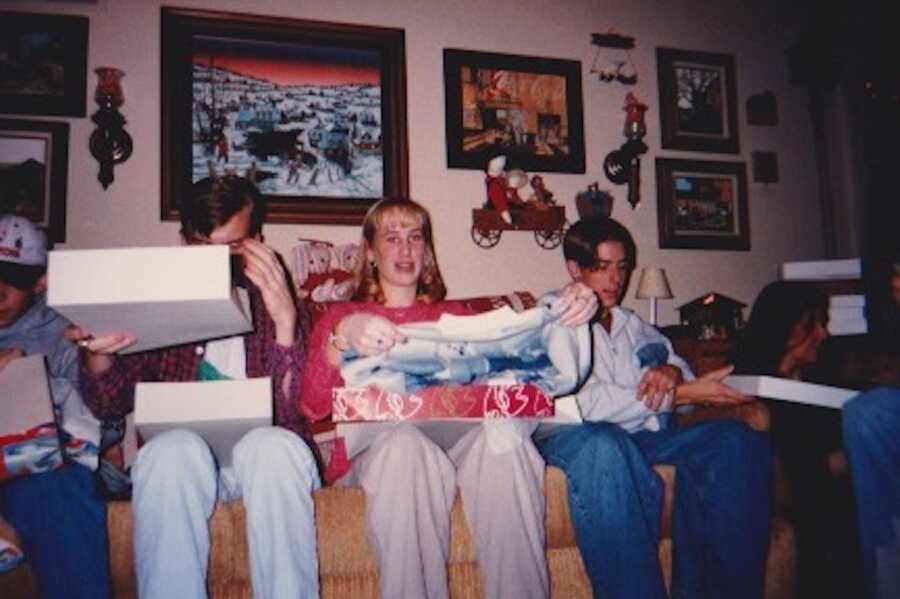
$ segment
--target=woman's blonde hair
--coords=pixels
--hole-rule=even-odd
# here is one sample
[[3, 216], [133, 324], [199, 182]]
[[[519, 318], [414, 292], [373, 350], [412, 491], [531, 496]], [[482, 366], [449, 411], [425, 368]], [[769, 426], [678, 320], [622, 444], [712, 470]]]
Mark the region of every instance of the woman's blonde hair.
[[446, 296], [446, 289], [438, 267], [434, 250], [432, 228], [429, 215], [425, 208], [412, 200], [384, 199], [373, 205], [364, 217], [360, 247], [360, 254], [355, 272], [356, 290], [352, 299], [356, 301], [370, 301], [383, 304], [385, 300], [377, 268], [368, 258], [368, 250], [373, 247], [376, 234], [379, 228], [391, 222], [414, 222], [420, 226], [425, 244], [425, 252], [422, 272], [419, 278], [416, 294], [416, 300], [428, 303], [440, 301]]

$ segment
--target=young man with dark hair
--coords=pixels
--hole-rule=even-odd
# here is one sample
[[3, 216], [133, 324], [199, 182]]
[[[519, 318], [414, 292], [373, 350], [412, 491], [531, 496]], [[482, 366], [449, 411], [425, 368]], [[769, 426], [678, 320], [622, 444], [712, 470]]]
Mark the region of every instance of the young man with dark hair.
[[207, 522], [214, 510], [217, 498], [227, 501], [242, 496], [246, 512], [253, 596], [258, 598], [317, 597], [319, 591], [312, 491], [320, 485], [313, 454], [300, 436], [300, 418], [296, 408], [304, 343], [297, 306], [283, 268], [274, 251], [262, 243], [263, 199], [252, 182], [245, 178], [229, 175], [198, 181], [181, 207], [183, 237], [186, 244], [222, 244], [231, 247], [235, 279], [249, 290], [254, 331], [247, 335], [120, 356], [115, 355], [135, 340], [126, 333], [83, 339], [82, 381], [85, 400], [97, 415], [105, 418], [124, 415], [134, 408], [134, 385], [140, 381], [187, 381], [268, 376], [272, 377], [276, 427], [260, 427], [246, 434], [233, 449], [232, 466], [218, 468], [208, 445], [193, 431], [178, 429], [157, 436], [141, 448], [132, 470], [138, 591], [141, 598], [205, 597], [209, 538]]
[[581, 219], [567, 231], [564, 242], [565, 265], [573, 280], [584, 282], [595, 291], [602, 307], [593, 326], [593, 363], [591, 375], [576, 395], [584, 424], [562, 429], [537, 444], [547, 463], [565, 470], [576, 537], [596, 598], [667, 598], [658, 558], [664, 483], [651, 467], [662, 462], [676, 467], [673, 543], [672, 597], [709, 598], [758, 598], [762, 596], [770, 511], [771, 453], [767, 437], [735, 421], [708, 422], [681, 429], [670, 425], [673, 407], [697, 403], [735, 404], [748, 399], [721, 382], [731, 368], [717, 370], [697, 379], [662, 334], [631, 311], [619, 306], [636, 260], [636, 245], [627, 229], [610, 218]]
[[[95, 473], [98, 463], [97, 451], [100, 439], [100, 424], [85, 406], [78, 391], [78, 350], [64, 335], [68, 322], [45, 304], [47, 253], [45, 235], [27, 219], [19, 216], [0, 215], [0, 371], [14, 360], [26, 355], [41, 354], [45, 355], [51, 396], [64, 432], [82, 442], [67, 445], [67, 463], [57, 470], [26, 475], [0, 483], [0, 513], [21, 535], [25, 555], [32, 567], [41, 597], [57, 599], [100, 599], [111, 596], [105, 505], [97, 493]], [[0, 389], [0, 401], [9, 400], [5, 390]]]

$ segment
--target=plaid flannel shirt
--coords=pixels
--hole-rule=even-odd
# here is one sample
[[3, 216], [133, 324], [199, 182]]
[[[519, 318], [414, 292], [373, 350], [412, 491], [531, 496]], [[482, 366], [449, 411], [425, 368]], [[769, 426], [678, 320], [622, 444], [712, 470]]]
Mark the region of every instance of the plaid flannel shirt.
[[[205, 343], [192, 343], [178, 346], [119, 356], [110, 369], [98, 375], [87, 370], [83, 358], [81, 362], [81, 388], [84, 401], [97, 417], [103, 420], [122, 417], [134, 410], [134, 396], [135, 384], [142, 381], [163, 382], [180, 382], [197, 380], [198, 367], [203, 357]], [[308, 317], [302, 304], [298, 306], [296, 339], [292, 347], [284, 347], [275, 342], [275, 324], [266, 310], [259, 290], [248, 283], [254, 332], [245, 337], [247, 374], [248, 378], [272, 376], [273, 385], [275, 424], [300, 433], [301, 425], [297, 402], [304, 359], [304, 333]]]

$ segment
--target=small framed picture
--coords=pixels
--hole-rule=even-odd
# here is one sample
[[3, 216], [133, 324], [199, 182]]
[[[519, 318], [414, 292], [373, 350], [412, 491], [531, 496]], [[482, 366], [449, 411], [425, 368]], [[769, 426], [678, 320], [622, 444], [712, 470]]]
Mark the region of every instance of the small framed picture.
[[86, 113], [86, 72], [89, 22], [87, 17], [33, 13], [0, 12], [0, 113], [84, 117]]
[[658, 158], [656, 162], [658, 201], [659, 243], [661, 249], [699, 249], [748, 251], [750, 247], [747, 195], [746, 164], [741, 162], [686, 160]]
[[48, 231], [48, 237], [56, 242], [64, 242], [66, 230], [66, 201], [69, 124], [64, 122], [0, 119], [0, 212], [14, 213], [28, 218]]
[[660, 102], [661, 136], [662, 147], [668, 149], [725, 153], [739, 153], [739, 144], [734, 57], [730, 55], [665, 48], [657, 48], [657, 61]]

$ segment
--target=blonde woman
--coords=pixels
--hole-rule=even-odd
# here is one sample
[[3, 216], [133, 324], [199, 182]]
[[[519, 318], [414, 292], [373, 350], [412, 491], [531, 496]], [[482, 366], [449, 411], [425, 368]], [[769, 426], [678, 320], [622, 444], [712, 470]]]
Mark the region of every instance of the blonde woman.
[[[399, 424], [381, 433], [352, 463], [331, 460], [325, 478], [341, 485], [360, 485], [366, 493], [368, 535], [379, 566], [381, 596], [395, 598], [443, 598], [448, 596], [446, 569], [449, 547], [449, 515], [459, 487], [468, 524], [474, 536], [485, 597], [526, 599], [549, 597], [549, 583], [544, 551], [544, 498], [543, 491], [544, 463], [530, 439], [530, 433], [508, 423], [477, 426], [446, 452], [411, 425]], [[331, 413], [331, 390], [343, 384], [339, 368], [344, 351], [365, 355], [379, 355], [404, 340], [398, 324], [436, 320], [444, 313], [463, 315], [469, 312], [462, 303], [444, 300], [446, 290], [435, 258], [430, 217], [423, 207], [412, 201], [384, 200], [375, 205], [364, 218], [355, 301], [334, 305], [317, 323], [310, 340], [309, 355], [301, 386], [301, 411], [311, 422], [327, 418]], [[572, 327], [588, 321], [596, 311], [597, 301], [587, 287], [576, 283], [561, 291], [558, 300], [562, 323]], [[493, 443], [499, 426], [508, 443]]]

